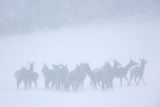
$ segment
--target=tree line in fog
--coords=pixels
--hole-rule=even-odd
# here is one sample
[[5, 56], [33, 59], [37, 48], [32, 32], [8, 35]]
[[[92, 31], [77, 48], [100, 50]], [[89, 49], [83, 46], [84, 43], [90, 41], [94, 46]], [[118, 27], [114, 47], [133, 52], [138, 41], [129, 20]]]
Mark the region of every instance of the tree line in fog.
[[123, 17], [122, 18], [136, 15], [153, 16], [159, 14], [160, 10], [159, 4], [160, 4], [159, 0], [1, 0], [0, 3], [0, 35], [12, 34], [21, 33], [31, 32], [37, 30], [53, 29], [57, 29], [62, 27], [78, 25], [83, 24], [90, 23], [98, 21], [109, 20], [114, 19], [119, 17]]

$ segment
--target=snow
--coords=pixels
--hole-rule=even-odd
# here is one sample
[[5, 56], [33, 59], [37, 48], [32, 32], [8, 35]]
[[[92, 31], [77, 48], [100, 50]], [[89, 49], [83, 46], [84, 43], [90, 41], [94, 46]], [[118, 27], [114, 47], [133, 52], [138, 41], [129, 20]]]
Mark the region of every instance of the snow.
[[159, 107], [160, 103], [159, 102], [159, 96], [158, 92], [160, 92], [153, 86], [139, 86], [141, 87], [134, 86], [130, 86], [132, 87], [128, 87], [118, 88], [113, 91], [105, 91], [107, 92], [99, 91], [87, 91], [85, 90], [74, 93], [75, 92], [66, 92], [62, 93], [58, 92], [45, 90], [41, 89], [36, 90], [18, 91], [15, 90], [3, 92], [0, 93], [1, 99], [1, 101], [0, 106], [7, 107], [13, 106], [16, 107], [54, 107], [52, 106], [61, 107], [88, 107], [97, 107], [99, 106], [104, 107], [108, 106], [113, 107], [142, 107], [140, 106], [149, 107]]

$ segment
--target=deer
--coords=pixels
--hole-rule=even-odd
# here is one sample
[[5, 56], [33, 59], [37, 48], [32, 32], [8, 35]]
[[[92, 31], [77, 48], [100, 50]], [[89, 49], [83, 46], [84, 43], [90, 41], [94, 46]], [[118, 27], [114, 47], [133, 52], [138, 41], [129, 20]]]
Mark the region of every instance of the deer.
[[147, 61], [143, 58], [144, 59], [140, 59], [140, 65], [136, 67], [135, 67], [132, 69], [131, 69], [130, 73], [130, 77], [129, 84], [131, 84], [133, 77], [134, 79], [134, 80], [137, 86], [138, 84], [139, 86], [141, 79], [145, 85], [145, 83], [144, 78], [143, 78], [145, 67], [145, 66], [147, 63]]
[[119, 67], [115, 67], [113, 70], [114, 74], [114, 78], [119, 78], [120, 80], [121, 85], [120, 83], [121, 87], [122, 87], [122, 83], [123, 79], [126, 79], [129, 86], [128, 77], [127, 79], [127, 74], [131, 67], [132, 67], [138, 64], [139, 63], [137, 63], [134, 61], [130, 59], [128, 64], [126, 66], [122, 67], [121, 66]]

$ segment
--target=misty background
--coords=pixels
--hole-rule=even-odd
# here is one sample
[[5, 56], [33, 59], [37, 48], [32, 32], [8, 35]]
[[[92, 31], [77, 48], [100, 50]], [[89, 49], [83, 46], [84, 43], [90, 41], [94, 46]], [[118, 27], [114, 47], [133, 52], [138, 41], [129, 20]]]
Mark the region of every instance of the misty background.
[[150, 19], [156, 17], [160, 15], [160, 1], [158, 0], [0, 0], [0, 36], [7, 35], [21, 33], [25, 33], [48, 29], [50, 30], [54, 30], [65, 27], [77, 26], [85, 24], [98, 22], [105, 21], [109, 21], [118, 19], [122, 19], [125, 20], [126, 18], [133, 17], [137, 17], [143, 20], [144, 19]]
[[[148, 107], [159, 107], [160, 103], [159, 104], [160, 95], [159, 91], [160, 89], [159, 80], [160, 70], [159, 66], [160, 56], [160, 1], [158, 0], [0, 0], [0, 77], [0, 106], [7, 107], [13, 106], [14, 107], [42, 107], [46, 106], [51, 107], [55, 106], [60, 107], [72, 106], [87, 107], [95, 107], [99, 106], [104, 107], [108, 106], [113, 107], [117, 107], [121, 106], [126, 107], [139, 107], [143, 106]], [[139, 58], [145, 58], [148, 62], [145, 69], [144, 78], [147, 84], [138, 87], [134, 86], [127, 87], [125, 86], [121, 88], [116, 84], [113, 92], [93, 92], [87, 87], [77, 93], [58, 93], [54, 91], [44, 91], [44, 80], [41, 71], [43, 64], [46, 63], [51, 68], [53, 64], [68, 64], [69, 70], [73, 70], [76, 66], [76, 64], [83, 62], [89, 63], [92, 69], [100, 67], [106, 62], [113, 64], [112, 60], [117, 59], [124, 66], [132, 59], [140, 64]], [[28, 62], [36, 61], [34, 71], [39, 73], [38, 85], [38, 89], [23, 91], [24, 90], [17, 91], [16, 86], [16, 82], [14, 74], [21, 66], [28, 66]], [[89, 79], [85, 80], [86, 86], [87, 86]], [[119, 83], [117, 80], [114, 82]]]

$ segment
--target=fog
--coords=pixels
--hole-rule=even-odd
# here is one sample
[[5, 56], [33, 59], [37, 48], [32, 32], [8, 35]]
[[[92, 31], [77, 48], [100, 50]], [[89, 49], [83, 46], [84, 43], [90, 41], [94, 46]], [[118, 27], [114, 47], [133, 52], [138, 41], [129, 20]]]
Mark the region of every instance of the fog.
[[[125, 107], [129, 106], [133, 107], [137, 106], [138, 107], [142, 106], [149, 107], [159, 107], [160, 103], [158, 102], [160, 98], [159, 90], [160, 88], [159, 81], [160, 67], [159, 69], [160, 51], [160, 33], [159, 0], [120, 0], [122, 1], [114, 0], [106, 0], [95, 1], [88, 0], [84, 1], [76, 0], [78, 1], [68, 0], [67, 1], [61, 0], [32, 1], [26, 0], [21, 1], [19, 0], [1, 0], [0, 3], [0, 60], [0, 106], [7, 107], [11, 106], [16, 107], [27, 106], [25, 107], [45, 106], [50, 107], [54, 106], [63, 107], [69, 106], [72, 107], [77, 106], [81, 107], [82, 106], [87, 107], [91, 106], [95, 107], [100, 106], [104, 107], [108, 106], [113, 107], [117, 107], [121, 106]], [[124, 66], [129, 63], [129, 58], [139, 63], [143, 57], [147, 62], [144, 72], [144, 79], [147, 84], [138, 86], [134, 85], [130, 86], [126, 86], [126, 82], [121, 88], [118, 79], [115, 80], [113, 85], [114, 89], [113, 91], [108, 90], [104, 92], [101, 90], [93, 91], [89, 86], [89, 77], [87, 76], [85, 80], [85, 84], [84, 88], [79, 90], [76, 92], [59, 92], [55, 90], [47, 90], [44, 86], [44, 79], [41, 71], [44, 64], [47, 64], [50, 69], [53, 64], [67, 64], [69, 71], [75, 69], [77, 64], [82, 63], [89, 63], [91, 70], [98, 68], [108, 62], [113, 66], [113, 60], [116, 59]], [[37, 89], [33, 88], [33, 89], [24, 90], [22, 84], [20, 90], [17, 90], [16, 81], [14, 74], [21, 67], [26, 67], [31, 62], [35, 62], [34, 71], [39, 74]]]
[[139, 17], [143, 19], [153, 18], [159, 16], [160, 9], [159, 6], [160, 3], [159, 0], [120, 0], [122, 1], [116, 0], [76, 0], [78, 1], [70, 0], [38, 0], [40, 1], [32, 0], [1, 0], [0, 3], [0, 34], [1, 36], [8, 35], [12, 35], [12, 34], [33, 32], [36, 30], [42, 30], [49, 29], [54, 30], [66, 27], [83, 25], [84, 24], [93, 23], [101, 21], [108, 21], [115, 20], [118, 18], [124, 19], [130, 17]]

